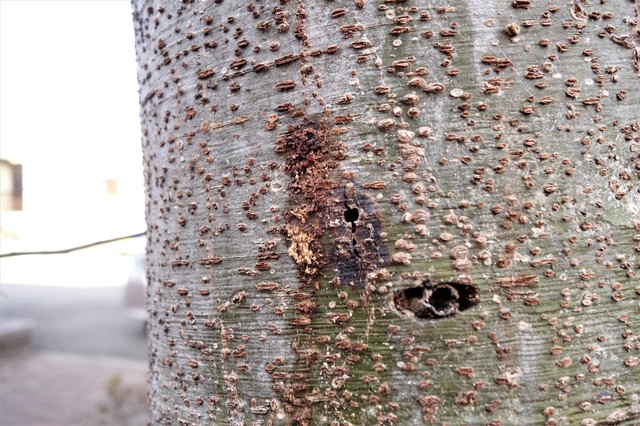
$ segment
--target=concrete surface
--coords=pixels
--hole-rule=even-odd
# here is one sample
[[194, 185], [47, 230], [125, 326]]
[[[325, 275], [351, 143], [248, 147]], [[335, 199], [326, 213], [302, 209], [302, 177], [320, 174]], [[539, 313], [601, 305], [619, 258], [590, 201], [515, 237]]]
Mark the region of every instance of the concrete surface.
[[0, 352], [0, 426], [138, 426], [147, 425], [149, 420], [146, 401], [147, 387], [147, 367], [145, 362], [112, 357], [83, 356], [46, 352], [13, 351]]
[[0, 351], [17, 348], [30, 347], [36, 322], [28, 318], [18, 318], [4, 317], [0, 319]]
[[12, 318], [30, 319], [34, 327], [32, 348], [37, 351], [49, 351], [88, 355], [113, 356], [146, 361], [146, 339], [143, 322], [129, 317], [127, 309], [124, 305], [124, 286], [79, 288], [71, 287], [55, 287], [44, 285], [0, 284], [0, 323], [6, 323]]
[[68, 257], [32, 256], [0, 259], [0, 426], [141, 426], [148, 425], [146, 341], [143, 322], [130, 317], [124, 303], [125, 283], [130, 260], [117, 254], [99, 256], [96, 249], [91, 257], [81, 254]]

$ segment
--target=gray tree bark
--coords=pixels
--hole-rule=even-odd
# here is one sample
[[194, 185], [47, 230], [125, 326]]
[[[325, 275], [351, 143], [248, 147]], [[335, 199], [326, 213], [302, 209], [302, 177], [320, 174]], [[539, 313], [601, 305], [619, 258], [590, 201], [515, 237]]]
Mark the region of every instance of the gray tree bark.
[[601, 2], [467, 1], [192, 1], [133, 1], [137, 42], [148, 222], [148, 284], [152, 419], [156, 424], [635, 424], [640, 421], [639, 313], [640, 191], [640, 118], [638, 4], [627, 0]]

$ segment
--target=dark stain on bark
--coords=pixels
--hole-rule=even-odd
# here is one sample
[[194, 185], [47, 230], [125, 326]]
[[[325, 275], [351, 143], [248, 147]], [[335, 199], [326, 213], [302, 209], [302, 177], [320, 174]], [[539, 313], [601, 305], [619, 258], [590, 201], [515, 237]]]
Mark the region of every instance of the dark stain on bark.
[[[382, 218], [375, 201], [364, 189], [361, 185], [349, 183], [343, 189], [334, 191], [334, 209], [331, 216], [336, 217], [333, 221], [333, 239], [330, 257], [331, 267], [335, 273], [335, 280], [337, 284], [363, 288], [366, 282], [367, 274], [387, 265], [389, 261], [389, 251], [383, 239], [384, 234]], [[338, 225], [339, 214], [342, 210], [342, 219]]]

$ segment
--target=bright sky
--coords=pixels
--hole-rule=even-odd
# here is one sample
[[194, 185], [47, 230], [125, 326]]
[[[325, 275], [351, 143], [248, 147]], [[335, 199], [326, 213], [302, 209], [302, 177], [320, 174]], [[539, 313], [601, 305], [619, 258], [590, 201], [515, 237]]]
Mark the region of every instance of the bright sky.
[[[0, 0], [0, 158], [23, 164], [24, 212], [37, 218], [40, 227], [61, 227], [61, 217], [74, 225], [79, 218], [85, 221], [76, 226], [81, 233], [91, 226], [88, 212], [104, 210], [103, 206], [96, 206], [83, 194], [106, 194], [106, 178], [118, 179], [118, 189], [142, 194], [142, 166], [138, 108], [138, 96], [131, 3], [127, 0], [109, 1], [40, 1]], [[127, 204], [140, 219], [143, 205], [140, 199]], [[93, 228], [105, 228], [109, 219], [94, 218]], [[126, 217], [135, 215], [118, 207], [114, 213]], [[3, 215], [3, 228], [10, 217]], [[113, 227], [113, 233], [119, 233], [121, 228]]]
[[[1, 140], [1, 157], [20, 162], [27, 156], [36, 155], [49, 161], [54, 157], [68, 155], [72, 152], [83, 154], [99, 153], [102, 160], [130, 163], [128, 156], [139, 154], [139, 130], [137, 85], [131, 4], [127, 1], [21, 1], [1, 0], [0, 5], [0, 38]], [[139, 158], [133, 161], [140, 164]]]

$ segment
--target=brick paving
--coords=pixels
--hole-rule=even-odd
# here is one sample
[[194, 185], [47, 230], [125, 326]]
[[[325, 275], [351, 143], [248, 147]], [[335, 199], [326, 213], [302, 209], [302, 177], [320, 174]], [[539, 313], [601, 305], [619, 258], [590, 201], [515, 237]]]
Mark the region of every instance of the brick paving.
[[114, 425], [129, 426], [148, 425], [148, 419], [146, 398], [147, 386], [147, 366], [145, 362], [105, 357], [82, 356], [58, 353], [32, 352], [25, 350], [0, 352], [0, 426], [109, 426]]

